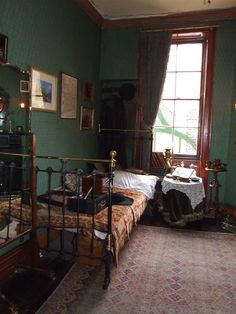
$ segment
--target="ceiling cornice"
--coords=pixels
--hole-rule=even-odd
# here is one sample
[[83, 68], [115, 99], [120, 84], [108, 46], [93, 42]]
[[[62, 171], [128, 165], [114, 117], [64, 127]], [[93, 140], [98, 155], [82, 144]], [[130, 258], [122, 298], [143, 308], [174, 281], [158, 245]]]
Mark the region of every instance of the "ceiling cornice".
[[75, 0], [80, 7], [91, 19], [91, 20], [99, 26], [102, 27], [103, 22], [104, 20], [103, 18], [98, 12], [91, 4], [88, 0]]
[[155, 26], [159, 24], [175, 24], [182, 23], [180, 24], [188, 23], [211, 22], [225, 20], [236, 19], [236, 7], [229, 9], [214, 10], [200, 11], [190, 12], [175, 14], [171, 14], [167, 16], [151, 17], [132, 19], [108, 20], [103, 20], [102, 27], [103, 28], [119, 27], [140, 26], [151, 25]]
[[92, 19], [92, 21], [102, 28], [126, 27], [133, 26], [154, 26], [166, 24], [175, 24], [182, 23], [180, 24], [188, 23], [211, 22], [225, 20], [229, 20], [236, 19], [236, 7], [225, 9], [198, 11], [182, 13], [174, 14], [170, 14], [166, 16], [147, 17], [119, 19], [104, 19], [90, 3], [88, 0], [75, 0], [83, 11]]

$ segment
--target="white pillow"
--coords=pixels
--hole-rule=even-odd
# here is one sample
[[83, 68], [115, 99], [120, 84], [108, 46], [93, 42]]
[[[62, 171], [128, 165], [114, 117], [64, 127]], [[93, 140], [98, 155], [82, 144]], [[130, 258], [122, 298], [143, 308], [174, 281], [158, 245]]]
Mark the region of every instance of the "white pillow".
[[156, 184], [159, 179], [157, 176], [151, 175], [141, 175], [128, 172], [119, 170], [115, 171], [114, 172], [113, 186], [117, 188], [126, 188], [135, 189], [144, 193], [147, 197], [147, 199], [151, 199], [154, 197], [155, 189]]

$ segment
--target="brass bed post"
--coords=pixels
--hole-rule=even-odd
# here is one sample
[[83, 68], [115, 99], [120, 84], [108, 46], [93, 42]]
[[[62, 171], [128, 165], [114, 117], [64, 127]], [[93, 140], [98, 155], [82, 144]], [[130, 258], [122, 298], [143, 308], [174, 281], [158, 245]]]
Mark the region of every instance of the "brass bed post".
[[34, 133], [33, 133], [31, 134], [30, 135], [30, 145], [31, 149], [30, 153], [31, 171], [31, 189], [32, 197], [31, 201], [32, 209], [32, 226], [30, 236], [31, 236], [31, 240], [33, 244], [32, 265], [34, 267], [38, 266], [39, 256], [39, 250], [37, 240], [37, 205], [36, 184], [36, 137]]
[[[149, 141], [153, 141], [153, 127], [149, 127], [141, 129], [130, 129], [110, 128], [103, 128], [100, 123], [98, 126], [98, 131], [99, 133], [106, 132], [122, 132], [127, 134], [132, 133], [136, 134], [133, 137], [135, 149], [133, 159], [133, 163], [135, 167], [141, 167], [142, 165], [142, 158], [141, 154], [143, 149], [143, 144], [141, 144], [141, 140], [145, 140], [145, 139]], [[150, 134], [150, 138], [145, 138], [142, 134], [146, 135], [145, 134], [147, 133]]]
[[113, 178], [113, 171], [115, 166], [116, 160], [114, 159], [117, 155], [116, 151], [111, 151], [110, 154], [109, 173], [109, 183], [108, 190], [109, 188], [108, 211], [108, 224], [107, 239], [106, 250], [104, 258], [105, 268], [105, 276], [104, 280], [103, 289], [107, 289], [109, 285], [110, 281], [110, 274], [111, 264], [113, 259], [112, 246], [112, 198]]
[[30, 159], [31, 157], [31, 181], [32, 199], [32, 230], [31, 235], [33, 239], [36, 239], [36, 227], [37, 221], [36, 223], [37, 218], [36, 209], [37, 211], [36, 187], [36, 158], [35, 149], [36, 141], [35, 134], [32, 133], [30, 136], [31, 146]]
[[31, 267], [36, 271], [43, 273], [48, 276], [52, 279], [55, 280], [55, 276], [54, 272], [50, 270], [47, 264], [40, 259], [40, 250], [37, 238], [37, 187], [36, 183], [37, 181], [36, 172], [37, 168], [36, 163], [37, 156], [36, 155], [36, 136], [33, 132], [30, 135], [30, 144], [31, 150], [29, 154], [30, 155], [31, 171], [31, 196], [32, 218], [32, 225], [30, 233], [30, 243], [32, 252], [31, 263]]

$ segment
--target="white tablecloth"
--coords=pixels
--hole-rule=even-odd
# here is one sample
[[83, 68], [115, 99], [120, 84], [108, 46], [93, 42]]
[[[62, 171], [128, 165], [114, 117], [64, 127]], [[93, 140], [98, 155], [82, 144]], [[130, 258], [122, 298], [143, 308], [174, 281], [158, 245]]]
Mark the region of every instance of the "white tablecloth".
[[192, 181], [188, 183], [182, 182], [178, 180], [174, 180], [170, 178], [165, 177], [162, 182], [162, 191], [165, 195], [170, 190], [174, 189], [178, 191], [183, 192], [190, 200], [192, 208], [195, 209], [197, 205], [201, 203], [205, 197], [205, 191], [203, 183], [201, 177], [199, 182], [192, 182]]

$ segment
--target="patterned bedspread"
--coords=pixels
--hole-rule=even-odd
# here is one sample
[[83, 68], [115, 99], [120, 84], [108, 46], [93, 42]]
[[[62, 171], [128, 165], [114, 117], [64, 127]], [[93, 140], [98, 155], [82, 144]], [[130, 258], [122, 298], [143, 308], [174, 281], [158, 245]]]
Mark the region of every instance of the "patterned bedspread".
[[[143, 193], [135, 190], [113, 188], [113, 193], [122, 193], [126, 196], [131, 198], [134, 200], [133, 204], [128, 206], [120, 205], [112, 205], [112, 229], [114, 252], [116, 263], [118, 263], [118, 253], [128, 239], [133, 228], [140, 218], [147, 204], [147, 198]], [[45, 227], [49, 226], [53, 228], [62, 228], [64, 223], [64, 228], [71, 230], [78, 228], [83, 229], [83, 232], [91, 232], [93, 224], [96, 230], [107, 232], [107, 220], [108, 212], [106, 207], [95, 216], [94, 223], [93, 221], [92, 215], [82, 214], [77, 215], [77, 212], [72, 212], [65, 209], [63, 218], [61, 207], [53, 206], [50, 207], [50, 216], [48, 209], [48, 204], [38, 203], [37, 206], [37, 223], [38, 227]], [[21, 211], [19, 199], [12, 200], [11, 216], [19, 220], [21, 215], [23, 221], [29, 223], [31, 222], [31, 209], [29, 205], [24, 205]], [[4, 201], [0, 203], [0, 215], [7, 214], [8, 212], [8, 202]]]

